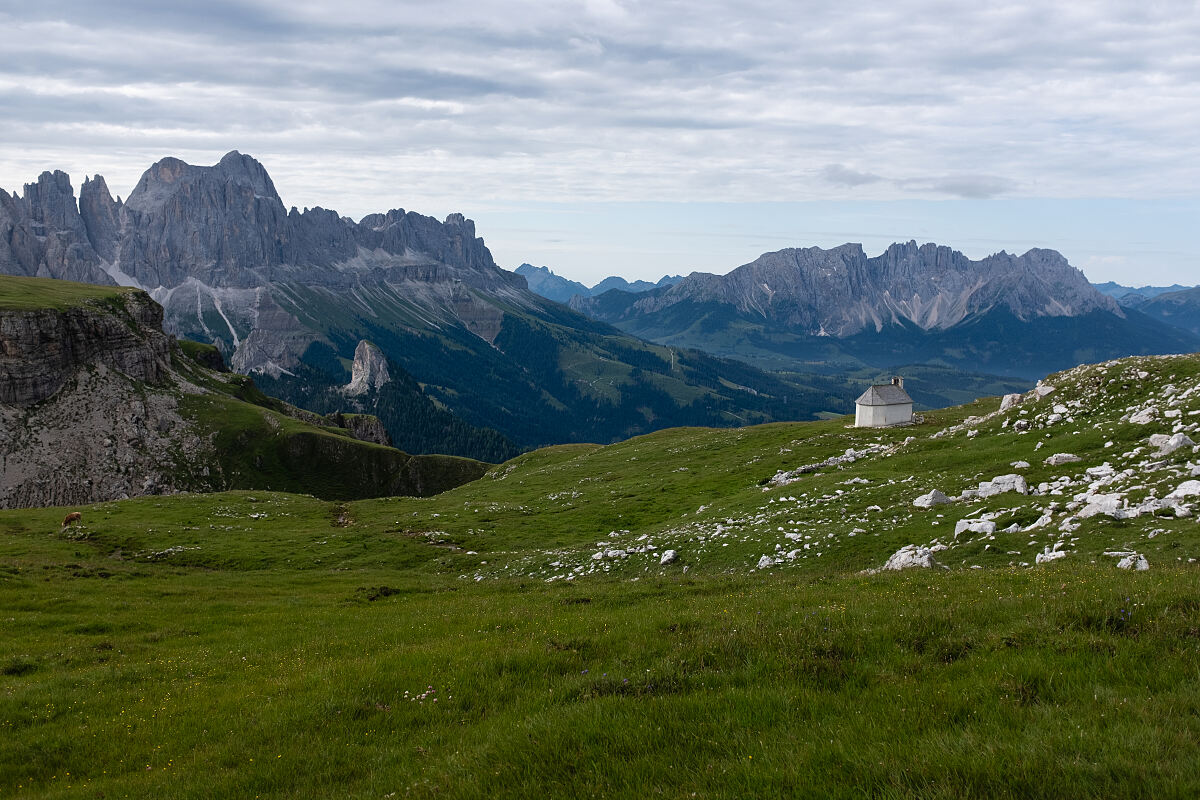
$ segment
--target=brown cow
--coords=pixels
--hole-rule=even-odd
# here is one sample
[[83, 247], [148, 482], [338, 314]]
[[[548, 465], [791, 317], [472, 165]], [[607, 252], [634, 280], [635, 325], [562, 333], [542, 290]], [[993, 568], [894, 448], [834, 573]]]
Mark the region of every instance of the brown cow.
[[76, 511], [68, 514], [64, 519], [62, 525], [64, 528], [73, 523], [80, 522], [82, 517], [81, 512]]

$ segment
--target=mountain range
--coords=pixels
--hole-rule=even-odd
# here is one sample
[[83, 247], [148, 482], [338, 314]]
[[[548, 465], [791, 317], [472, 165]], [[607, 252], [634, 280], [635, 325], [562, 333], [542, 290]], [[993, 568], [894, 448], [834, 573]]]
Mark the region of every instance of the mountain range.
[[[439, 452], [497, 461], [529, 447], [568, 441], [613, 441], [667, 426], [736, 425], [847, 412], [868, 376], [900, 368], [941, 381], [917, 388], [931, 405], [955, 402], [973, 386], [1001, 392], [1057, 368], [1129, 354], [1189, 351], [1200, 348], [1196, 335], [1119, 304], [1095, 289], [1059, 253], [1045, 249], [972, 261], [948, 247], [908, 242], [869, 259], [859, 245], [781, 250], [720, 276], [698, 273], [650, 286], [611, 278], [561, 305], [531, 291], [529, 281], [562, 280], [545, 268], [522, 267], [523, 275], [500, 269], [470, 220], [456, 213], [439, 220], [400, 208], [355, 221], [324, 208], [286, 208], [264, 166], [235, 150], [210, 167], [166, 157], [149, 168], [126, 199], [113, 198], [102, 176], [85, 179], [76, 201], [69, 175], [46, 171], [19, 195], [0, 191], [0, 272], [142, 288], [164, 308], [164, 327], [175, 336], [213, 344], [236, 371], [253, 375], [267, 393], [310, 410], [377, 414], [395, 444], [415, 453]], [[389, 379], [349, 395], [356, 354], [365, 341], [374, 347]]]
[[894, 244], [879, 256], [868, 257], [859, 244], [774, 251], [723, 276], [695, 272], [676, 284], [637, 294], [618, 292], [571, 300], [572, 307], [638, 336], [661, 343], [691, 347], [777, 369], [811, 369], [821, 365], [870, 365], [881, 369], [918, 361], [1030, 378], [1080, 363], [1133, 354], [1191, 351], [1200, 346], [1195, 335], [1123, 306], [1096, 289], [1056, 251], [1036, 249], [1019, 256], [1001, 252], [975, 262], [949, 247], [911, 242]]
[[[212, 166], [196, 166], [168, 157], [148, 168], [126, 200], [112, 197], [102, 176], [83, 181], [77, 202], [67, 174], [45, 172], [20, 195], [0, 193], [0, 272], [142, 288], [164, 307], [166, 329], [177, 336], [214, 344], [237, 372], [254, 373], [265, 390], [287, 401], [330, 407], [352, 403], [335, 390], [350, 383], [354, 354], [362, 341], [371, 341], [389, 362], [394, 397], [380, 398], [378, 387], [354, 397], [352, 404], [379, 414], [396, 444], [418, 443], [416, 450], [499, 459], [526, 447], [566, 441], [609, 441], [672, 425], [726, 425], [808, 418], [819, 412], [847, 408], [856, 388], [835, 382], [798, 382], [698, 352], [651, 345], [530, 292], [524, 278], [499, 268], [469, 219], [454, 213], [442, 221], [398, 208], [354, 221], [324, 208], [286, 209], [263, 165], [234, 150]], [[413, 438], [409, 422], [418, 406], [428, 429]]]
[[1161, 322], [1183, 329], [1200, 336], [1200, 286], [1150, 295], [1127, 295], [1119, 300], [1122, 305]]
[[1181, 291], [1192, 288], [1178, 284], [1174, 284], [1170, 286], [1156, 286], [1146, 285], [1139, 287], [1126, 286], [1112, 281], [1092, 284], [1098, 291], [1115, 299], [1123, 305], [1137, 305], [1147, 300], [1163, 294]]

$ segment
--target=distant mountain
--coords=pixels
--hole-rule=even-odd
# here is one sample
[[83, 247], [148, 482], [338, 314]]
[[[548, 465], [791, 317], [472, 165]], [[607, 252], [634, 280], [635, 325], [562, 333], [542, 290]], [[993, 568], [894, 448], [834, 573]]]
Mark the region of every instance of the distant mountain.
[[1088, 284], [1084, 276], [1055, 251], [1035, 249], [1019, 257], [1002, 252], [976, 262], [947, 247], [912, 242], [891, 245], [881, 256], [868, 258], [858, 243], [832, 248], [789, 249], [767, 254], [722, 276], [694, 273], [673, 286], [641, 294], [611, 292], [599, 297], [573, 299], [572, 307], [650, 341], [692, 347], [778, 369], [802, 369], [814, 362], [884, 367], [902, 363], [933, 363], [992, 373], [1032, 377], [1083, 362], [1134, 354], [1192, 351], [1200, 347], [1198, 338], [1126, 309]]
[[531, 291], [545, 298], [562, 303], [566, 303], [575, 295], [591, 296], [591, 290], [582, 283], [565, 278], [556, 274], [546, 266], [536, 267], [527, 263], [523, 263], [514, 272], [525, 278]]
[[595, 285], [590, 289], [592, 296], [600, 295], [610, 290], [614, 290], [635, 293], [640, 293], [667, 286], [671, 286], [683, 280], [683, 276], [664, 276], [656, 283], [640, 280], [630, 282], [619, 276], [609, 276]]
[[1161, 293], [1150, 298], [1145, 298], [1135, 306], [1137, 311], [1153, 319], [1185, 330], [1200, 336], [1200, 286], [1173, 292]]
[[682, 280], [682, 276], [665, 276], [656, 283], [641, 280], [637, 280], [632, 283], [621, 277], [613, 276], [606, 278], [590, 288], [579, 282], [570, 280], [556, 274], [545, 266], [539, 267], [524, 263], [515, 270], [516, 274], [526, 277], [530, 290], [543, 297], [566, 304], [575, 296], [590, 297], [599, 295], [611, 290], [639, 293], [674, 284]]
[[[384, 416], [392, 440], [450, 451], [495, 458], [507, 440], [518, 448], [569, 441], [609, 441], [673, 425], [728, 425], [810, 417], [821, 410], [845, 410], [851, 399], [820, 384], [801, 384], [703, 354], [648, 344], [532, 293], [523, 277], [498, 268], [471, 221], [453, 213], [443, 221], [398, 209], [353, 221], [327, 209], [286, 209], [263, 165], [235, 150], [208, 168], [166, 157], [149, 168], [126, 200], [113, 199], [102, 177], [85, 180], [76, 203], [68, 175], [46, 172], [20, 196], [0, 192], [0, 272], [135, 286], [146, 290], [165, 308], [167, 329], [179, 336], [214, 343], [238, 372], [258, 374], [278, 395], [328, 408], [341, 404], [356, 350], [365, 339], [381, 350], [396, 381], [390, 388], [344, 400], [346, 411], [367, 405]], [[424, 434], [405, 428], [413, 418], [423, 420]], [[437, 408], [451, 413], [461, 425], [433, 413]], [[496, 439], [479, 432], [484, 427], [500, 432]]]
[[1135, 306], [1149, 299], [1163, 294], [1180, 291], [1189, 288], [1175, 283], [1169, 287], [1155, 286], [1132, 287], [1123, 285], [1110, 281], [1093, 285], [1098, 291], [1117, 300], [1122, 306]]

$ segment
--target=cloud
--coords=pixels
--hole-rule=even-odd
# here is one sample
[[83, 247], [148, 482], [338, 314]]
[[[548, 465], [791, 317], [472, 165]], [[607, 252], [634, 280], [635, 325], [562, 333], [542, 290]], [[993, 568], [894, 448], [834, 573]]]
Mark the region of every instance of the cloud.
[[1001, 177], [985, 175], [961, 175], [957, 176], [946, 176], [933, 180], [928, 186], [929, 191], [942, 194], [946, 194], [966, 199], [986, 199], [998, 196], [1012, 190], [1012, 183]]
[[499, 201], [891, 199], [1012, 195], [1165, 197], [1191, 194], [1200, 182], [1200, 57], [1200, 9], [1183, 0], [1132, 6], [1126, 2], [954, 4], [921, 0], [862, 3], [849, 10], [771, 0], [741, 2], [472, 0], [450, 15], [439, 5], [350, 0], [333, 6], [319, 0], [218, 0], [214, 4], [49, 0], [0, 11], [0, 137], [0, 186], [15, 187], [49, 165], [104, 172], [115, 191], [127, 191], [147, 164], [169, 153], [207, 164], [234, 147], [264, 160], [289, 203], [331, 205], [356, 215], [401, 202], [455, 210]]
[[820, 169], [820, 176], [829, 183], [842, 186], [853, 187], [879, 182], [884, 180], [881, 176], [871, 173], [862, 172], [852, 169], [841, 164], [829, 164]]

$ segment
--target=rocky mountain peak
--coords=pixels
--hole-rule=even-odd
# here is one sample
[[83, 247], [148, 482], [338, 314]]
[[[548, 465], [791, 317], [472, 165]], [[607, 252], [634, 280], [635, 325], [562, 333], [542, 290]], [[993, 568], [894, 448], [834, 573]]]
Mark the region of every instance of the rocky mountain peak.
[[97, 175], [93, 178], [86, 178], [80, 189], [79, 198], [79, 213], [84, 223], [89, 241], [95, 250], [105, 261], [111, 262], [116, 258], [120, 224], [119, 217], [121, 204], [115, 201], [110, 193], [103, 176]]
[[43, 172], [36, 183], [26, 184], [24, 188], [23, 201], [32, 220], [45, 226], [48, 231], [70, 230], [82, 232], [82, 223], [79, 218], [73, 189], [68, 175], [61, 171]]
[[342, 389], [347, 396], [359, 396], [373, 389], [378, 389], [391, 380], [386, 357], [379, 347], [363, 339], [356, 347], [353, 361], [351, 382]]
[[209, 167], [191, 165], [177, 158], [166, 157], [152, 165], [142, 176], [126, 203], [131, 209], [142, 212], [151, 211], [164, 205], [182, 191], [191, 196], [209, 194], [231, 185], [250, 190], [245, 194], [282, 204], [274, 185], [262, 164], [253, 158], [231, 150], [216, 165]]
[[255, 190], [255, 194], [264, 197], [280, 199], [276, 189], [264, 166], [258, 161], [252, 157], [233, 150], [226, 154], [218, 163], [217, 167], [226, 178], [234, 182], [250, 185]]

